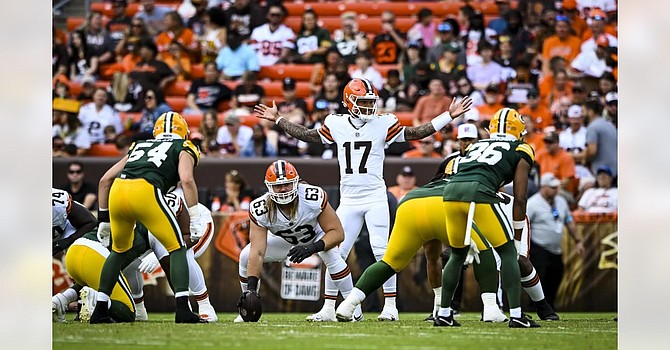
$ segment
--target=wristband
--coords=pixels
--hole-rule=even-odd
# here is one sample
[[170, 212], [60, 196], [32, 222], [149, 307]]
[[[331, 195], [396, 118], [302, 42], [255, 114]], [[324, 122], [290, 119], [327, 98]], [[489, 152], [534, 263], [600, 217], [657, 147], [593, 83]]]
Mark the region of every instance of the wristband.
[[283, 119], [283, 116], [280, 115], [275, 121], [275, 122], [278, 126], [280, 120]]
[[109, 210], [100, 208], [99, 210], [98, 208], [98, 222], [104, 222], [109, 223], [110, 221]]
[[195, 221], [199, 219], [200, 217], [200, 212], [198, 206], [198, 204], [188, 208], [188, 210], [190, 217], [191, 221]]
[[525, 227], [526, 223], [526, 221], [524, 220], [518, 221], [514, 220], [513, 223], [513, 228], [516, 229], [523, 229]]
[[314, 244], [317, 250], [315, 251], [318, 252], [323, 251], [325, 248], [325, 242], [322, 240], [320, 240], [314, 243]]
[[439, 131], [444, 127], [450, 122], [452, 121], [452, 117], [448, 111], [445, 111], [436, 117], [432, 119], [430, 123], [432, 124], [435, 130], [435, 131]]
[[258, 284], [259, 280], [259, 278], [255, 276], [249, 276], [248, 279], [248, 290], [251, 291], [257, 291]]

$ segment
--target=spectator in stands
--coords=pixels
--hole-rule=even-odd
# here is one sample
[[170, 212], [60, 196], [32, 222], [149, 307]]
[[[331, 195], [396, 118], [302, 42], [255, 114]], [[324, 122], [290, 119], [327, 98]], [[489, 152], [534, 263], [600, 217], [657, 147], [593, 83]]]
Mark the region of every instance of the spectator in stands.
[[461, 53], [461, 47], [457, 38], [458, 34], [450, 21], [446, 20], [437, 25], [437, 35], [436, 42], [433, 46], [429, 48], [426, 59], [430, 64], [436, 64], [442, 59], [445, 52], [449, 50], [454, 50], [453, 45], [458, 46], [458, 53]]
[[78, 161], [73, 161], [68, 164], [67, 178], [68, 182], [60, 187], [58, 187], [69, 193], [73, 200], [78, 202], [89, 210], [92, 210], [96, 208], [97, 200], [97, 189], [96, 185], [90, 182], [86, 181], [83, 162]]
[[537, 89], [533, 88], [528, 91], [527, 96], [528, 104], [517, 111], [522, 115], [527, 116], [533, 119], [535, 126], [541, 130], [548, 126], [553, 125], [553, 120], [552, 115], [548, 107], [542, 102]]
[[82, 82], [85, 77], [94, 78], [98, 72], [99, 59], [88, 46], [85, 39], [85, 35], [83, 31], [76, 30], [71, 33], [69, 43], [70, 41], [70, 56], [69, 60], [70, 70], [70, 80], [74, 82]]
[[143, 108], [144, 104], [142, 100], [142, 86], [131, 78], [125, 73], [116, 72], [113, 76], [109, 92], [110, 103], [117, 112], [138, 112]]
[[202, 63], [206, 63], [215, 60], [219, 52], [225, 45], [227, 38], [227, 31], [224, 11], [218, 7], [213, 7], [208, 9], [204, 17], [204, 28], [203, 33], [198, 36], [201, 42], [201, 51]]
[[220, 144], [220, 153], [225, 157], [238, 157], [241, 152], [251, 140], [253, 133], [253, 129], [245, 125], [241, 125], [240, 117], [236, 113], [236, 111], [230, 111], [225, 118], [225, 125], [218, 129], [216, 141], [219, 146]]
[[142, 10], [135, 14], [135, 18], [140, 18], [147, 26], [148, 31], [152, 37], [154, 37], [165, 30], [165, 25], [164, 18], [166, 14], [173, 10], [169, 8], [164, 6], [159, 5], [155, 5], [155, 0], [141, 0]]
[[258, 104], [265, 104], [265, 90], [257, 83], [256, 72], [247, 71], [242, 77], [242, 82], [234, 90], [231, 102], [231, 108], [243, 108], [249, 111], [253, 111], [254, 106]]
[[74, 99], [74, 96], [70, 93], [70, 89], [68, 83], [62, 79], [58, 79], [55, 83], [55, 86], [52, 92], [52, 99], [58, 98], [69, 99]]
[[253, 29], [250, 40], [251, 45], [256, 51], [260, 67], [272, 66], [277, 63], [287, 63], [290, 52], [295, 48], [296, 36], [292, 29], [285, 25], [283, 22], [288, 13], [285, 7], [279, 3], [270, 5], [267, 14], [268, 23], [262, 25]]
[[146, 26], [141, 18], [132, 18], [131, 26], [117, 44], [115, 50], [117, 57], [117, 61], [121, 61], [124, 73], [131, 71], [135, 64], [141, 60], [139, 53], [139, 43], [145, 41], [154, 41], [148, 31]]
[[600, 166], [596, 171], [596, 175], [597, 187], [586, 189], [580, 199], [578, 204], [579, 210], [584, 210], [588, 212], [602, 213], [615, 212], [618, 210], [618, 189], [613, 186], [613, 172], [608, 166]]
[[82, 30], [85, 38], [87, 50], [90, 50], [92, 56], [97, 57], [98, 63], [111, 63], [113, 59], [114, 44], [109, 34], [103, 26], [102, 20], [103, 14], [97, 11], [93, 11], [88, 15], [88, 20]]
[[195, 35], [189, 28], [185, 27], [183, 20], [177, 11], [169, 11], [165, 16], [164, 20], [165, 26], [165, 30], [156, 37], [156, 44], [160, 57], [165, 58], [169, 56], [169, 51], [170, 45], [174, 42], [181, 44], [182, 55], [187, 55], [191, 60], [196, 61], [200, 59], [200, 45]]
[[506, 31], [508, 27], [507, 16], [508, 12], [511, 9], [509, 0], [495, 0], [495, 4], [497, 8], [498, 12], [498, 17], [493, 19], [488, 23], [487, 27], [493, 29], [498, 35], [502, 35]]
[[419, 10], [417, 14], [417, 22], [408, 30], [407, 37], [409, 41], [421, 41], [424, 47], [431, 48], [435, 43], [435, 36], [437, 25], [433, 21], [433, 12], [429, 9], [424, 7]]
[[550, 36], [544, 40], [542, 48], [542, 67], [544, 74], [550, 74], [549, 61], [552, 57], [559, 56], [564, 58], [569, 65], [575, 57], [579, 54], [581, 42], [579, 38], [574, 35], [570, 34], [570, 25], [569, 20], [566, 16], [560, 15], [556, 17], [555, 34]]
[[259, 123], [253, 126], [253, 132], [251, 140], [246, 145], [240, 152], [240, 157], [247, 158], [270, 157], [277, 157], [277, 145], [272, 143], [268, 138], [266, 134], [262, 125]]
[[609, 93], [615, 91], [617, 80], [611, 72], [605, 72], [598, 81], [598, 91], [601, 97], [600, 101], [603, 105], [605, 102], [605, 96]]
[[572, 94], [571, 97], [572, 97], [571, 101], [573, 104], [584, 105], [586, 101], [587, 93], [586, 89], [584, 85], [581, 81], [582, 80], [576, 80], [572, 85], [571, 90]]
[[466, 96], [470, 96], [473, 101], [473, 107], [478, 107], [484, 104], [485, 102], [483, 93], [475, 89], [470, 81], [466, 76], [462, 76], [456, 81], [456, 85], [457, 89], [455, 93], [455, 96], [458, 102]]
[[[278, 110], [282, 117], [295, 124], [304, 125], [307, 123], [308, 115], [308, 110], [306, 102], [302, 98], [298, 98], [296, 92], [296, 83], [293, 78], [285, 77], [282, 83], [282, 89], [285, 100], [277, 104]], [[277, 140], [277, 153], [279, 157], [290, 157], [301, 156], [306, 150], [307, 144], [291, 136], [274, 123], [266, 133], [268, 138]]]
[[569, 124], [569, 128], [562, 131], [559, 135], [559, 146], [571, 154], [576, 164], [583, 164], [585, 160], [586, 150], [586, 127], [583, 125], [582, 106], [574, 104], [568, 108], [567, 115]]
[[157, 53], [158, 53], [156, 45], [151, 41], [141, 41], [139, 47], [139, 51], [141, 59], [129, 74], [129, 77], [139, 84], [144, 90], [154, 87], [164, 91], [167, 85], [175, 81], [176, 77], [170, 67], [162, 61], [158, 61], [156, 58]]
[[615, 127], [618, 127], [618, 93], [613, 91], [610, 92], [605, 95], [605, 103], [606, 101], [605, 109], [604, 118], [609, 121], [613, 123]]
[[462, 36], [465, 42], [466, 52], [466, 60], [468, 66], [475, 65], [481, 62], [482, 59], [479, 54], [479, 44], [485, 41], [494, 46], [498, 44], [496, 39], [497, 34], [493, 29], [485, 27], [483, 14], [480, 11], [476, 10], [469, 16], [467, 23], [468, 24], [465, 28], [465, 32]]
[[121, 155], [126, 155], [129, 153], [129, 149], [133, 142], [131, 137], [124, 135], [119, 135], [116, 140], [115, 144], [117, 149]]
[[383, 78], [380, 72], [372, 66], [372, 57], [369, 51], [361, 51], [356, 55], [356, 59], [355, 61], [356, 67], [351, 74], [351, 78], [362, 78], [366, 79], [371, 82], [374, 87], [378, 90], [381, 90], [383, 86]]
[[371, 50], [374, 55], [375, 62], [378, 64], [396, 64], [404, 49], [406, 38], [406, 34], [397, 29], [395, 23], [396, 19], [394, 13], [387, 10], [382, 12], [381, 17], [382, 26], [381, 27], [381, 33], [375, 36], [372, 42]]
[[517, 58], [513, 52], [513, 46], [511, 42], [511, 38], [505, 35], [503, 36], [499, 36], [498, 39], [499, 44], [498, 49], [499, 49], [498, 53], [494, 53], [494, 62], [498, 63], [502, 67], [501, 74], [501, 82], [507, 82], [515, 78], [516, 74]]
[[329, 32], [325, 29], [318, 26], [318, 15], [311, 9], [306, 9], [302, 17], [301, 28], [297, 36], [295, 53], [292, 59], [294, 63], [315, 63], [324, 62], [324, 56], [328, 48], [332, 46], [332, 41]]
[[338, 80], [339, 85], [339, 89], [342, 91], [346, 85], [351, 79], [349, 72], [349, 64], [343, 58], [339, 58], [336, 62], [334, 68], [334, 73]]
[[80, 108], [80, 103], [75, 100], [57, 98], [52, 101], [53, 114], [52, 139], [53, 157], [68, 156], [85, 155], [91, 147], [90, 137], [87, 131], [83, 128], [81, 123], [77, 116]]
[[524, 18], [518, 10], [513, 9], [506, 12], [505, 18], [508, 24], [507, 28], [501, 35], [509, 36], [512, 47], [513, 57], [519, 58], [524, 55], [529, 47], [530, 47], [533, 40], [531, 35], [524, 25]]
[[96, 88], [95, 84], [95, 80], [90, 76], [86, 76], [81, 80], [82, 88], [81, 93], [77, 96], [77, 100], [81, 102], [82, 104], [91, 102], [93, 99], [93, 95]]
[[164, 62], [172, 71], [176, 77], [176, 81], [181, 81], [190, 80], [192, 68], [191, 59], [184, 49], [183, 45], [176, 41], [172, 41], [169, 45], [167, 51], [161, 56], [160, 60]]
[[[324, 62], [320, 62], [315, 64], [312, 70], [312, 74], [310, 78], [310, 87], [312, 91], [315, 95], [319, 93], [322, 88], [323, 84], [323, 79], [326, 74], [331, 73], [335, 73], [336, 63], [343, 58], [336, 47], [329, 47], [326, 52]], [[348, 72], [348, 66], [345, 60], [345, 64], [347, 68], [347, 74]], [[341, 78], [340, 81], [341, 81], [345, 78]], [[347, 83], [348, 81], [351, 79], [347, 79]]]
[[607, 42], [610, 47], [618, 47], [618, 40], [616, 36], [606, 32], [605, 27], [607, 20], [607, 15], [601, 9], [595, 8], [589, 12], [589, 29], [583, 35], [582, 39], [584, 40], [580, 47], [582, 52], [596, 51], [598, 44], [599, 46], [598, 39], [601, 35], [607, 38]]
[[[337, 76], [332, 73], [325, 75], [322, 92], [316, 97], [314, 102], [315, 114], [319, 114], [325, 113], [324, 117], [329, 114], [342, 114], [347, 112], [347, 110], [342, 103], [342, 89], [339, 88], [339, 82]], [[313, 114], [312, 121], [317, 120]]]
[[292, 77], [285, 77], [282, 82], [282, 91], [284, 100], [277, 104], [278, 110], [284, 118], [291, 118], [294, 114], [296, 118], [301, 119], [296, 123], [303, 124], [308, 112], [308, 108], [304, 99], [297, 96], [297, 83]]
[[449, 108], [452, 98], [446, 95], [446, 89], [442, 80], [436, 78], [432, 78], [429, 84], [429, 94], [419, 97], [414, 109], [413, 120], [413, 125], [416, 126], [422, 125], [428, 122], [445, 111], [449, 110]]
[[477, 52], [481, 58], [480, 63], [469, 64], [466, 70], [468, 77], [476, 89], [483, 90], [488, 86], [492, 84], [500, 84], [502, 81], [502, 66], [494, 61], [493, 60], [493, 54], [495, 47], [485, 40], [481, 40], [479, 43]]
[[552, 88], [549, 94], [546, 99], [541, 100], [542, 105], [547, 105], [551, 106], [559, 101], [564, 98], [572, 100], [573, 91], [572, 90], [572, 83], [569, 78], [567, 71], [562, 69], [554, 73], [554, 83]]
[[616, 178], [618, 161], [617, 154], [618, 142], [617, 129], [613, 124], [602, 117], [603, 107], [598, 100], [588, 100], [585, 106], [586, 116], [589, 122], [587, 127], [586, 142], [587, 147], [586, 154], [587, 161], [593, 173], [596, 173], [598, 168], [602, 166], [608, 166], [612, 171], [612, 176]]
[[400, 67], [402, 74], [403, 72], [402, 78], [405, 85], [407, 85], [414, 80], [415, 74], [417, 67], [421, 62], [426, 62], [423, 58], [424, 47], [420, 41], [409, 41], [407, 45], [406, 51], [401, 60]]
[[220, 146], [216, 140], [219, 127], [218, 124], [218, 118], [216, 110], [212, 109], [209, 109], [204, 112], [201, 124], [199, 128], [199, 131], [201, 135], [201, 141], [200, 146], [202, 153], [208, 156], [215, 156], [220, 155], [219, 150]]
[[369, 46], [367, 37], [364, 33], [359, 31], [356, 19], [356, 13], [352, 12], [345, 12], [340, 16], [342, 25], [341, 29], [336, 29], [333, 36], [333, 42], [342, 56], [350, 65], [355, 63], [356, 54], [368, 50]]
[[542, 174], [540, 182], [540, 191], [528, 199], [527, 213], [532, 229], [530, 248], [530, 259], [537, 272], [542, 284], [546, 300], [553, 307], [558, 288], [563, 276], [562, 247], [561, 249], [564, 226], [576, 244], [575, 248], [580, 255], [584, 255], [584, 247], [577, 235], [576, 227], [567, 202], [562, 196], [557, 195], [561, 182], [551, 173]]
[[190, 0], [196, 11], [188, 20], [185, 25], [194, 32], [193, 33], [198, 37], [201, 37], [205, 35], [206, 31], [208, 12], [208, 0]]
[[108, 124], [114, 126], [117, 134], [124, 132], [123, 124], [119, 115], [112, 107], [107, 104], [108, 94], [104, 88], [96, 88], [93, 97], [93, 102], [83, 105], [79, 111], [78, 117], [81, 122], [83, 127], [89, 134], [90, 140], [92, 144], [105, 142], [103, 131]]
[[406, 151], [402, 154], [402, 158], [441, 158], [441, 154], [435, 151], [435, 145], [436, 141], [434, 135], [430, 135], [417, 141], [418, 145], [416, 145], [414, 149]]
[[599, 78], [606, 72], [612, 72], [615, 63], [610, 58], [609, 50], [610, 44], [608, 38], [603, 33], [596, 38], [597, 46], [595, 50], [588, 49], [579, 53], [571, 63], [570, 68], [568, 71], [573, 78], [579, 78], [585, 76], [595, 78]]
[[171, 107], [165, 102], [163, 95], [158, 89], [150, 88], [145, 90], [143, 94], [144, 107], [142, 110], [142, 115], [139, 121], [130, 125], [129, 129], [132, 131], [137, 131], [137, 133], [134, 137], [134, 140], [144, 140], [153, 138], [153, 128], [155, 123], [162, 114], [172, 111]]
[[410, 191], [417, 188], [416, 183], [417, 180], [415, 174], [410, 166], [404, 166], [401, 171], [396, 177], [396, 185], [389, 187], [388, 191], [399, 201]]
[[265, 19], [262, 8], [252, 0], [235, 0], [231, 7], [226, 10], [226, 21], [229, 32], [233, 33], [245, 40], [248, 40], [253, 30], [264, 23]]
[[407, 96], [405, 91], [405, 87], [400, 79], [400, 72], [396, 69], [388, 70], [387, 81], [379, 92], [380, 101], [380, 110], [387, 113], [412, 111], [412, 108], [410, 104], [407, 100]]
[[526, 134], [524, 138], [525, 142], [532, 146], [536, 155], [545, 148], [544, 139], [544, 133], [540, 130], [537, 129], [533, 120], [531, 117], [521, 114], [525, 122], [526, 130]]
[[56, 37], [56, 33], [53, 31], [52, 44], [52, 78], [61, 77], [67, 79], [69, 79], [68, 71], [70, 67], [69, 60], [69, 55], [67, 47], [65, 44], [60, 42]]
[[500, 90], [500, 86], [496, 85], [490, 85], [485, 88], [484, 93], [484, 97], [485, 103], [476, 107], [478, 111], [480, 116], [480, 120], [485, 121], [491, 120], [493, 116], [499, 109], [504, 108], [503, 102], [504, 98]]
[[256, 72], [260, 71], [260, 67], [256, 53], [250, 45], [243, 41], [243, 37], [240, 36], [233, 31], [228, 33], [227, 44], [219, 53], [216, 59], [217, 66], [222, 73], [222, 79], [227, 80], [238, 80], [247, 72]]
[[185, 114], [193, 114], [202, 113], [203, 110], [213, 109], [217, 110], [220, 103], [231, 100], [232, 96], [232, 92], [227, 86], [220, 83], [219, 80], [220, 73], [215, 62], [209, 62], [204, 65], [204, 78], [193, 81], [190, 88], [189, 92], [186, 97], [186, 108], [184, 111]]
[[537, 152], [536, 155], [536, 162], [540, 169], [541, 174], [551, 173], [561, 180], [561, 186], [564, 190], [575, 177], [575, 162], [571, 155], [559, 146], [559, 134], [555, 131], [546, 132], [544, 140], [545, 149]]
[[132, 18], [126, 15], [128, 4], [127, 0], [112, 0], [112, 7], [113, 15], [107, 23], [106, 25], [106, 29], [110, 36], [113, 47], [116, 47], [130, 29], [132, 24]]
[[249, 210], [249, 205], [254, 197], [253, 191], [248, 186], [245, 178], [236, 170], [231, 170], [225, 174], [225, 191], [221, 195], [221, 205], [220, 212], [226, 212], [245, 211]]

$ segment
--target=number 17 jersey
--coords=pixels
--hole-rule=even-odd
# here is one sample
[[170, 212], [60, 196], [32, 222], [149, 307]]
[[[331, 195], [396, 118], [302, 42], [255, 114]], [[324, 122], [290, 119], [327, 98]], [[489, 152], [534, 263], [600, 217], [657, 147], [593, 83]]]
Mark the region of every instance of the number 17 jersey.
[[359, 203], [367, 203], [381, 201], [387, 201], [386, 186], [383, 176], [383, 168], [385, 156], [384, 150], [387, 145], [397, 141], [404, 141], [404, 128], [393, 114], [382, 114], [365, 123], [360, 127], [356, 127], [352, 122], [350, 115], [346, 114], [332, 114], [327, 116], [319, 132], [322, 142], [329, 144], [335, 143], [337, 147], [338, 162], [340, 171], [340, 185], [341, 199], [355, 201]]

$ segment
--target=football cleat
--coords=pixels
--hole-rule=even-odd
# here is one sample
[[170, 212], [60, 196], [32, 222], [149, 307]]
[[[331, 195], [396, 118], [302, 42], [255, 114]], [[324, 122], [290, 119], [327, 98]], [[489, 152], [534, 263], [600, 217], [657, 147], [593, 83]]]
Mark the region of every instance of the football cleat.
[[147, 310], [146, 310], [144, 302], [142, 302], [136, 304], [136, 315], [135, 320], [138, 321], [148, 321], [148, 317]]
[[521, 317], [517, 318], [513, 317], [510, 317], [509, 326], [511, 328], [536, 328], [540, 327], [540, 325], [534, 321], [528, 316], [522, 313]]
[[481, 321], [488, 322], [493, 322], [497, 323], [504, 322], [508, 321], [508, 318], [506, 316], [497, 306], [493, 307], [488, 307], [484, 306], [483, 313]]
[[556, 321], [560, 319], [558, 315], [557, 315], [552, 307], [543, 298], [543, 300], [536, 303], [537, 313], [538, 317], [542, 320]]
[[395, 321], [399, 320], [398, 311], [396, 307], [392, 307], [388, 306], [385, 305], [382, 311], [378, 317], [378, 321]]
[[52, 311], [53, 321], [59, 323], [66, 323], [65, 315], [67, 307], [67, 302], [63, 296], [59, 292], [59, 294], [52, 296]]
[[244, 320], [241, 315], [238, 314], [236, 318], [235, 318], [233, 322], [236, 323], [243, 323], [244, 321]]
[[185, 309], [177, 308], [175, 315], [175, 323], [208, 323], [206, 319], [204, 319], [193, 313], [189, 310]]
[[342, 302], [341, 302], [336, 311], [336, 315], [337, 321], [342, 322], [350, 322], [353, 320], [353, 316], [355, 311], [359, 306], [349, 298], [347, 298]]
[[80, 294], [80, 298], [82, 302], [80, 313], [80, 322], [85, 323], [91, 322], [90, 321], [96, 306], [97, 302], [97, 292], [91, 288], [86, 286], [81, 289]]
[[431, 313], [429, 316], [424, 319], [424, 322], [434, 322], [435, 318], [434, 320], [434, 315]]
[[461, 326], [459, 322], [455, 320], [454, 321], [453, 313], [448, 316], [442, 316], [438, 315], [435, 317], [433, 325], [436, 327], [459, 327]]
[[326, 308], [325, 306], [320, 311], [316, 313], [306, 317], [306, 320], [310, 322], [337, 322], [335, 310], [334, 308]]
[[203, 306], [199, 306], [199, 313], [201, 318], [205, 319], [210, 323], [217, 322], [218, 318], [213, 306], [209, 305], [201, 305]]

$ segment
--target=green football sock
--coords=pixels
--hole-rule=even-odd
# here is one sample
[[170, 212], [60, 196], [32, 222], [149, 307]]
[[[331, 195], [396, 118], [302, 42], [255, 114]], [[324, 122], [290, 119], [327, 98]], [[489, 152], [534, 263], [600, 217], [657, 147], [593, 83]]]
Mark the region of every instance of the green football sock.
[[364, 292], [366, 296], [377, 290], [385, 282], [396, 273], [388, 264], [383, 261], [378, 261], [367, 268], [354, 286]]
[[496, 249], [501, 258], [502, 281], [503, 287], [507, 295], [510, 309], [520, 307], [520, 298], [521, 290], [520, 273], [516, 255], [517, 253], [513, 241], [509, 241]]
[[109, 310], [109, 314], [111, 318], [117, 322], [135, 322], [135, 314], [134, 310], [132, 310], [125, 304], [119, 301], [111, 300], [111, 306]]
[[119, 253], [112, 251], [105, 261], [102, 270], [100, 278], [100, 283], [98, 291], [102, 292], [109, 296], [111, 294], [114, 287], [118, 279], [123, 263], [127, 257], [128, 253], [129, 252]]
[[463, 248], [452, 248], [450, 257], [444, 268], [442, 275], [442, 286], [441, 307], [445, 308], [450, 306], [456, 289], [458, 285], [463, 266], [469, 247], [465, 247]]
[[474, 274], [480, 288], [481, 293], [497, 293], [498, 283], [498, 270], [497, 272], [495, 257], [491, 248], [479, 253], [480, 264], [474, 262], [472, 265], [474, 269]]
[[174, 293], [184, 292], [188, 291], [189, 276], [189, 272], [186, 257], [186, 248], [182, 246], [181, 248], [170, 253], [170, 278], [174, 287]]

